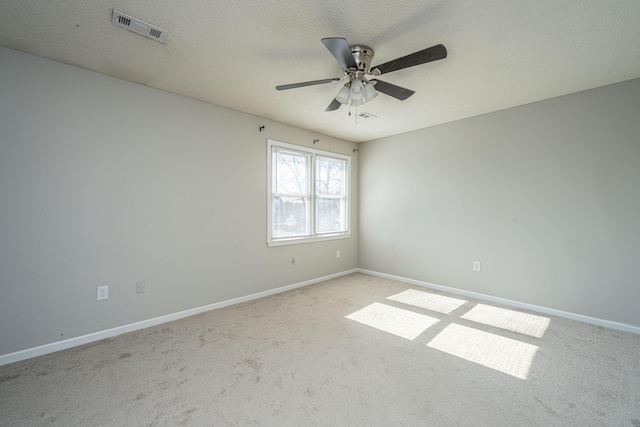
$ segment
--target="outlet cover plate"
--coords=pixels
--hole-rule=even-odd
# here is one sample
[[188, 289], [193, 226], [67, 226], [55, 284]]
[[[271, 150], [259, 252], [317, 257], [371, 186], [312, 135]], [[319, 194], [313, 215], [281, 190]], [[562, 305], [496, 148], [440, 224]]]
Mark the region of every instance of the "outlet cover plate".
[[473, 271], [477, 272], [481, 272], [482, 268], [481, 267], [481, 262], [477, 261], [474, 261], [473, 264]]
[[101, 286], [97, 287], [97, 301], [109, 299], [108, 298], [108, 286]]
[[136, 294], [145, 293], [146, 287], [145, 281], [138, 281], [140, 282], [136, 282]]

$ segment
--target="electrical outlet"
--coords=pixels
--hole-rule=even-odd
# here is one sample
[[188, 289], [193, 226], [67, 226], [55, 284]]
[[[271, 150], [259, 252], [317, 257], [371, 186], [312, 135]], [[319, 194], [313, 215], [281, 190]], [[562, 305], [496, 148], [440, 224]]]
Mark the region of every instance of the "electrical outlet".
[[97, 287], [97, 301], [109, 299], [108, 298], [108, 286], [101, 286]]
[[136, 282], [136, 292], [137, 294], [144, 293], [145, 291], [145, 281], [138, 281], [140, 282]]
[[481, 266], [481, 262], [477, 261], [474, 261], [473, 264], [473, 271], [477, 272], [481, 272], [482, 270]]
[[336, 250], [336, 258], [340, 258], [341, 256], [341, 252], [340, 250]]

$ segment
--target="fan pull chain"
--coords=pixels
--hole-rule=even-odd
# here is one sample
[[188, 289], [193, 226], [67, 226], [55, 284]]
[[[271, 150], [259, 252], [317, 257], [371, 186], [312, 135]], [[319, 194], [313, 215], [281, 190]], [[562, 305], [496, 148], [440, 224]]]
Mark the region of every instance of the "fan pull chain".
[[[355, 123], [358, 124], [358, 116], [357, 114], [358, 106], [356, 103], [355, 108], [355, 112], [356, 116], [355, 119]], [[352, 116], [351, 109], [352, 105], [350, 103], [349, 106], [349, 111], [348, 116]]]

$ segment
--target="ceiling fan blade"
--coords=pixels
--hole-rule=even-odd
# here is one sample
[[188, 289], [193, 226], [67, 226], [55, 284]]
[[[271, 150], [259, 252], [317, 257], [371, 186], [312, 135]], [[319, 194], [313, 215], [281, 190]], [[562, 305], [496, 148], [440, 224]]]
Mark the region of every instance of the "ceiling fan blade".
[[440, 44], [388, 62], [387, 62], [372, 68], [372, 73], [376, 74], [373, 70], [378, 69], [382, 75], [383, 74], [418, 65], [446, 58], [447, 56], [447, 51], [444, 45]]
[[374, 87], [376, 90], [385, 94], [393, 97], [402, 101], [408, 98], [416, 92], [399, 86], [375, 79], [369, 80], [371, 82], [375, 82]]
[[333, 37], [334, 38], [326, 38], [320, 39], [325, 46], [333, 55], [344, 70], [357, 67], [356, 63], [350, 48], [346, 39]]
[[333, 111], [339, 109], [342, 104], [338, 101], [335, 98], [331, 103], [325, 110], [326, 112]]
[[330, 78], [332, 79], [327, 79], [311, 81], [304, 82], [284, 85], [276, 86], [277, 91], [278, 90], [285, 90], [302, 87], [322, 84], [334, 82], [342, 80], [339, 78]]

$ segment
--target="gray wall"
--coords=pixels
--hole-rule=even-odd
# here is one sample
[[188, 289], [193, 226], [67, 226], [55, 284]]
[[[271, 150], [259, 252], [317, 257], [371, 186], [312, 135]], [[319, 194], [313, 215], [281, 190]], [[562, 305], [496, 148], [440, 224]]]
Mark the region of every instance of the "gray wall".
[[[352, 222], [353, 234], [351, 239], [271, 248], [266, 247], [266, 138], [352, 155], [353, 191], [357, 190], [358, 162], [352, 151], [354, 144], [47, 60], [0, 48], [0, 355], [24, 349], [356, 268], [358, 216], [357, 196], [353, 199]], [[96, 286], [109, 285], [109, 301], [96, 302]], [[135, 281], [146, 281], [146, 294], [135, 294]], [[296, 256], [296, 266], [291, 266], [290, 257]], [[341, 249], [341, 258], [335, 258], [336, 249]], [[257, 131], [260, 124], [267, 125], [263, 132]], [[313, 146], [313, 138], [320, 138], [320, 144]]]
[[[640, 121], [640, 79], [365, 143], [360, 146], [360, 268], [619, 322], [640, 327]], [[472, 261], [482, 261], [482, 273], [472, 272]]]

